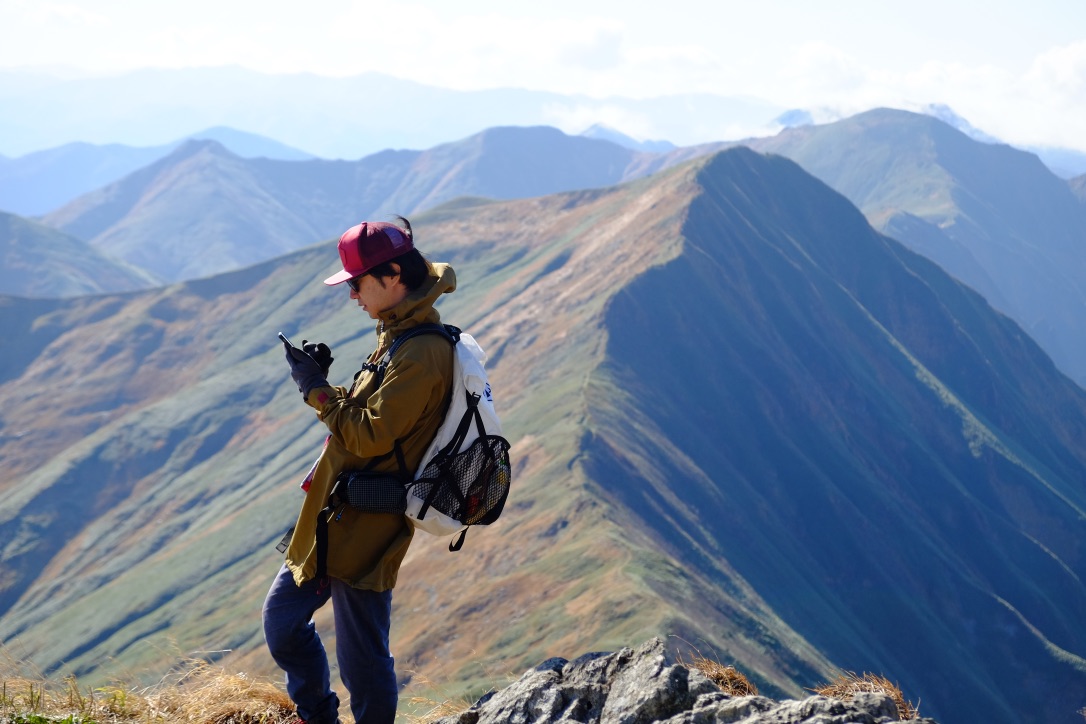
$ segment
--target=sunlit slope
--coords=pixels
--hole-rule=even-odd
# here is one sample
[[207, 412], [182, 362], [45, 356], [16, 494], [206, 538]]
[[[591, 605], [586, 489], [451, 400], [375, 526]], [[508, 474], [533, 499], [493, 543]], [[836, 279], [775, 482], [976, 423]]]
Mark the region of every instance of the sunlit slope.
[[[619, 187], [504, 202], [451, 204], [414, 219], [421, 249], [457, 269], [460, 289], [441, 303], [443, 318], [473, 332], [491, 354], [491, 377], [516, 466], [514, 494], [500, 522], [470, 534], [464, 552], [449, 554], [444, 540], [418, 536], [397, 586], [393, 642], [402, 681], [428, 679], [476, 689], [549, 656], [620, 647], [657, 633], [737, 664], [766, 691], [798, 695], [839, 667], [878, 671], [900, 681], [930, 714], [953, 720], [960, 700], [994, 721], [1034, 709], [1055, 722], [1080, 707], [1083, 594], [1082, 567], [1085, 399], [1018, 327], [927, 261], [873, 231], [854, 206], [790, 162], [738, 149]], [[373, 345], [371, 322], [342, 293], [319, 284], [337, 265], [331, 241], [246, 270], [131, 296], [93, 298], [67, 308], [11, 300], [36, 318], [18, 330], [38, 352], [7, 368], [0, 390], [1, 454], [12, 472], [0, 501], [0, 638], [46, 670], [70, 669], [101, 680], [126, 667], [155, 678], [176, 652], [217, 651], [253, 674], [274, 674], [259, 633], [259, 606], [280, 559], [273, 549], [301, 502], [297, 482], [321, 447], [321, 429], [289, 380], [275, 334], [327, 341], [334, 350], [332, 381], [345, 384]]]
[[613, 299], [608, 308], [608, 362], [593, 375], [595, 436], [585, 448], [589, 471], [605, 498], [617, 499], [689, 569], [708, 573], [725, 559], [796, 631], [841, 667], [889, 672], [923, 700], [925, 712], [948, 721], [1073, 721], [1086, 685], [1086, 641], [1080, 623], [1086, 611], [1083, 547], [1086, 504], [1086, 394], [1063, 375], [1019, 328], [932, 264], [872, 231], [854, 207], [785, 160], [745, 152], [718, 155], [697, 177], [704, 190], [689, 206], [683, 253], [669, 264], [650, 270]]
[[[179, 651], [230, 649], [254, 674], [273, 670], [262, 649], [258, 607], [279, 559], [273, 548], [299, 506], [298, 480], [321, 446], [321, 430], [287, 378], [274, 332], [328, 341], [336, 355], [332, 378], [344, 384], [372, 346], [371, 322], [340, 292], [319, 284], [335, 265], [327, 244], [252, 269], [130, 297], [103, 297], [42, 317], [54, 338], [2, 386], [5, 430], [21, 426], [21, 437], [3, 441], [17, 474], [6, 482], [0, 532], [19, 543], [5, 549], [0, 636], [48, 671], [60, 667], [103, 678], [119, 668], [160, 667]], [[403, 674], [451, 671], [458, 680], [478, 676], [483, 664], [510, 671], [572, 648], [612, 648], [654, 633], [678, 633], [748, 662], [750, 674], [772, 689], [794, 692], [829, 669], [828, 662], [786, 627], [736, 575], [725, 592], [718, 578], [678, 569], [665, 551], [650, 550], [643, 531], [623, 529], [614, 501], [595, 497], [581, 465], [581, 445], [590, 435], [584, 384], [602, 356], [607, 334], [601, 316], [608, 300], [651, 264], [680, 252], [679, 231], [692, 188], [689, 169], [613, 190], [447, 209], [417, 219], [420, 244], [432, 257], [454, 263], [462, 289], [443, 304], [443, 315], [475, 333], [492, 354], [493, 384], [513, 447], [517, 486], [502, 522], [469, 536], [467, 551], [453, 557], [443, 541], [420, 536], [397, 589], [396, 641]], [[71, 387], [63, 404], [47, 405], [57, 379]], [[457, 622], [435, 626], [435, 615]]]

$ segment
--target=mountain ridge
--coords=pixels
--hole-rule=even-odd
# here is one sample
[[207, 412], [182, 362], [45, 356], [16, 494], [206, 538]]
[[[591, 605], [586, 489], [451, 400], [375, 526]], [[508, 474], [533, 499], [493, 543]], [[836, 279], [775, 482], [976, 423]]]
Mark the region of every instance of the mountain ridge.
[[[1086, 609], [1081, 555], [1086, 397], [1012, 321], [929, 262], [872, 229], [856, 207], [791, 161], [737, 148], [614, 187], [510, 201], [450, 205], [412, 219], [421, 245], [455, 267], [462, 287], [440, 307], [443, 318], [473, 332], [491, 354], [490, 376], [513, 449], [515, 487], [502, 521], [470, 538], [467, 556], [449, 557], [440, 541], [418, 540], [405, 561], [393, 634], [400, 669], [421, 677], [457, 666], [456, 681], [478, 688], [487, 667], [520, 668], [570, 648], [616, 649], [650, 631], [710, 646], [746, 671], [764, 691], [791, 693], [839, 667], [883, 671], [901, 680], [942, 721], [975, 714], [989, 721], [1071, 721], [1081, 705], [1083, 636], [1076, 624]], [[34, 306], [54, 331], [38, 355], [0, 386], [0, 422], [29, 426], [20, 443], [0, 442], [12, 470], [27, 471], [0, 501], [0, 534], [21, 544], [3, 551], [5, 568], [24, 577], [0, 591], [0, 632], [36, 652], [41, 667], [103, 674], [103, 661], [149, 666], [163, 658], [152, 644], [168, 631], [183, 646], [231, 648], [226, 661], [256, 673], [270, 672], [258, 627], [258, 606], [277, 564], [271, 551], [297, 505], [297, 484], [323, 439], [285, 375], [274, 332], [326, 341], [335, 349], [339, 381], [373, 344], [355, 309], [319, 283], [339, 262], [324, 243], [248, 269], [123, 297], [92, 299], [79, 311]], [[43, 406], [57, 379], [77, 380], [76, 416]], [[104, 412], [96, 433], [81, 439], [79, 427]], [[472, 581], [435, 591], [433, 580]], [[80, 475], [93, 475], [96, 489], [79, 488]], [[142, 346], [155, 352], [134, 367]]]
[[996, 308], [1016, 319], [1081, 386], [1086, 380], [1086, 297], [1075, 280], [1086, 273], [1080, 250], [1086, 227], [1086, 203], [1067, 183], [1050, 173], [1036, 156], [1007, 146], [978, 143], [932, 117], [884, 109], [864, 113], [834, 124], [788, 129], [774, 138], [745, 142], [757, 151], [784, 154], [849, 198], [878, 228], [926, 256], [985, 296]]

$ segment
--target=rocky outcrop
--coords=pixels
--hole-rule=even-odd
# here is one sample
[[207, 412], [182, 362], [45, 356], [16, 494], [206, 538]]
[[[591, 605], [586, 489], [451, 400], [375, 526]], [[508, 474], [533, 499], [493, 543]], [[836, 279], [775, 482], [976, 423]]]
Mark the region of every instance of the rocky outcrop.
[[[571, 661], [560, 658], [547, 659], [503, 690], [489, 694], [461, 714], [440, 719], [438, 724], [564, 724], [568, 723], [639, 724], [662, 722], [669, 724], [874, 724], [899, 721], [898, 709], [889, 695], [859, 692], [849, 702], [815, 695], [801, 701], [777, 701], [761, 696], [730, 697], [699, 671], [674, 662], [661, 639], [650, 640], [635, 650], [626, 648], [614, 653], [590, 653]], [[912, 719], [913, 724], [936, 724], [932, 719]]]

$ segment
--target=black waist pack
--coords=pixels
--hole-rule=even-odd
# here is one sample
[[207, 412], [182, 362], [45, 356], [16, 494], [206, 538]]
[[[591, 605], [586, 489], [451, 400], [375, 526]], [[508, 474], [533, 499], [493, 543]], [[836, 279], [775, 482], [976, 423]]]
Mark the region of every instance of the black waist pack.
[[337, 478], [332, 495], [333, 500], [345, 503], [351, 507], [367, 513], [380, 513], [403, 514], [406, 509], [406, 489], [399, 474], [393, 473], [382, 473], [370, 471], [343, 471]]

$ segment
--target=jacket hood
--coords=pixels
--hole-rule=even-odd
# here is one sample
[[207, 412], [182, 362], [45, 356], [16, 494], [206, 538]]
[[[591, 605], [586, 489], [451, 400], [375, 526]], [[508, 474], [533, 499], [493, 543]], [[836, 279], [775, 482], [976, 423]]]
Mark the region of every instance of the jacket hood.
[[421, 323], [436, 322], [441, 318], [433, 307], [441, 295], [455, 291], [456, 287], [455, 273], [450, 265], [443, 263], [431, 263], [429, 276], [417, 289], [411, 292], [396, 306], [379, 314], [380, 323], [378, 329], [395, 334]]

